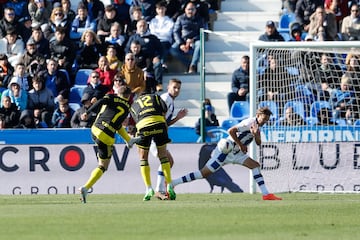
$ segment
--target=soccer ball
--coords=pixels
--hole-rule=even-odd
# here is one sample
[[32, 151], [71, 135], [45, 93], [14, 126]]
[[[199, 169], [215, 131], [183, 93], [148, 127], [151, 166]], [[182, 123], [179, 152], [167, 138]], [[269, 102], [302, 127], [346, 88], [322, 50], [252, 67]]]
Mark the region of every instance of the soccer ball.
[[217, 143], [218, 148], [222, 153], [227, 154], [231, 152], [233, 148], [233, 144], [230, 140], [226, 139], [221, 139], [218, 143], [218, 145]]

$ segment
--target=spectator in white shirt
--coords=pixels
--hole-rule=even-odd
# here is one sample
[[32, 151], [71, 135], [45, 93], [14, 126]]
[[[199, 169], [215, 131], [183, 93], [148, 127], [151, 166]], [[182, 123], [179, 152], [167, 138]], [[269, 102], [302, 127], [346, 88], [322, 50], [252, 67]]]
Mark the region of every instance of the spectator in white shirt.
[[174, 24], [173, 20], [169, 17], [165, 15], [166, 11], [166, 7], [167, 5], [165, 1], [161, 1], [156, 4], [156, 11], [157, 15], [150, 21], [149, 25], [149, 29], [151, 33], [158, 37], [161, 42], [162, 48], [163, 48], [163, 52], [161, 57], [161, 61], [163, 66], [163, 68], [167, 68], [166, 64], [166, 60], [168, 53], [169, 55], [169, 50], [173, 41], [172, 35]]

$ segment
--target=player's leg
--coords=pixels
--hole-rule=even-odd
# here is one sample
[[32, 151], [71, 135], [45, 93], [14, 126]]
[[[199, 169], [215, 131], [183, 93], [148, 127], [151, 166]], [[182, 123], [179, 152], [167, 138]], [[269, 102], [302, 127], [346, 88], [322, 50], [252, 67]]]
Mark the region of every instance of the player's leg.
[[90, 176], [86, 183], [81, 187], [79, 189], [80, 192], [82, 197], [82, 200], [85, 204], [88, 191], [101, 177], [103, 174], [107, 169], [109, 165], [110, 159], [112, 155], [112, 151], [113, 147], [105, 144], [103, 143], [98, 140], [96, 140], [98, 147], [98, 151], [97, 155], [98, 161], [98, 166], [92, 171]]
[[248, 157], [242, 164], [252, 170], [253, 177], [259, 187], [261, 192], [262, 192], [263, 198], [265, 200], [282, 200], [282, 198], [278, 197], [271, 193], [270, 194], [265, 184], [265, 182], [260, 170], [260, 164], [256, 161]]
[[138, 150], [140, 158], [140, 170], [142, 177], [144, 183], [146, 188], [146, 192], [144, 197], [143, 200], [145, 201], [149, 201], [154, 194], [154, 191], [152, 187], [150, 172], [150, 167], [148, 162], [148, 158], [149, 150], [145, 148], [144, 149], [142, 145], [138, 145]]
[[207, 177], [221, 168], [225, 163], [225, 159], [227, 158], [228, 154], [224, 154], [219, 150], [221, 149], [215, 148], [212, 153], [210, 159], [202, 169], [197, 171], [191, 172], [179, 178], [175, 179], [172, 181], [172, 185], [175, 186], [179, 184], [190, 182], [199, 179], [205, 178]]
[[[166, 200], [168, 198], [166, 195], [166, 184], [164, 174], [162, 167], [162, 165], [160, 164], [158, 169], [157, 176], [157, 182], [155, 190], [155, 195], [158, 199], [162, 200]], [[171, 154], [168, 150], [166, 150], [167, 156], [168, 159], [170, 164], [170, 168], [172, 167], [174, 162], [173, 158]], [[156, 152], [157, 154], [157, 150], [156, 148]]]
[[173, 191], [173, 186], [171, 185], [172, 181], [171, 172], [171, 168], [167, 153], [166, 144], [158, 147], [158, 155], [161, 163], [161, 167], [164, 174], [165, 181], [168, 183], [167, 190], [170, 200], [175, 200], [176, 198], [176, 194], [174, 190]]

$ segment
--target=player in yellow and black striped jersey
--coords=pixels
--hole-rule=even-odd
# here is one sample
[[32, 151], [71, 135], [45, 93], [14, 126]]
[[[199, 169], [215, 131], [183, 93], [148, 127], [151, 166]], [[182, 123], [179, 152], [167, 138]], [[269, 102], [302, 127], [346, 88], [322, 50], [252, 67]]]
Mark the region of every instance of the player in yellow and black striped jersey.
[[90, 112], [99, 110], [97, 117], [91, 128], [92, 137], [98, 148], [98, 167], [93, 170], [90, 177], [84, 186], [79, 189], [81, 193], [83, 202], [86, 203], [86, 196], [88, 191], [104, 173], [107, 169], [112, 155], [113, 147], [115, 140], [115, 134], [118, 133], [126, 142], [129, 149], [140, 138], [131, 138], [122, 125], [125, 119], [128, 117], [130, 105], [128, 99], [131, 93], [130, 89], [126, 85], [119, 87], [119, 92], [117, 95], [111, 94], [106, 95], [87, 110], [82, 116], [83, 118], [87, 118], [88, 113]]
[[[130, 111], [131, 114], [136, 123], [137, 132], [136, 135], [141, 136], [141, 140], [137, 144], [139, 151], [141, 174], [146, 187], [146, 193], [143, 200], [146, 201], [150, 200], [154, 193], [151, 183], [150, 172], [150, 167], [148, 161], [149, 150], [152, 139], [154, 141], [158, 150], [158, 156], [160, 160], [166, 182], [171, 183], [171, 173], [169, 160], [167, 156], [166, 145], [171, 141], [168, 136], [167, 126], [165, 116], [167, 109], [166, 103], [162, 100], [160, 96], [155, 94], [143, 94], [138, 97], [132, 105]], [[175, 201], [176, 195], [170, 183], [168, 189], [170, 199]]]

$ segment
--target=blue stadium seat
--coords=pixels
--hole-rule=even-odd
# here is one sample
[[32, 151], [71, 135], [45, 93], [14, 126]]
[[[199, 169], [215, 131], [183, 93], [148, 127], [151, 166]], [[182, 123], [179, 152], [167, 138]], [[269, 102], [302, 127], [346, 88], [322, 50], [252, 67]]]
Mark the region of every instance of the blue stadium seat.
[[229, 119], [231, 118], [227, 119], [226, 119], [222, 122], [221, 127], [226, 130], [235, 125], [240, 122], [238, 121], [240, 120], [234, 119]]
[[317, 117], [307, 117], [305, 120], [307, 125], [312, 126], [317, 124], [318, 122], [318, 121]]
[[91, 69], [79, 69], [76, 74], [75, 78], [75, 82], [74, 85], [87, 85], [87, 81], [89, 76], [93, 70]]
[[285, 117], [285, 112], [288, 107], [292, 107], [295, 113], [299, 114], [304, 120], [306, 116], [305, 112], [304, 103], [300, 101], [289, 101], [285, 103], [284, 108], [284, 116], [282, 117]]
[[81, 107], [82, 106], [78, 103], [69, 103], [70, 108], [71, 108], [75, 111]]
[[249, 102], [247, 101], [235, 101], [232, 105], [230, 111], [230, 117], [234, 119], [241, 120], [245, 118], [249, 117], [250, 109]]
[[73, 86], [70, 90], [69, 99], [69, 103], [76, 103], [80, 104], [81, 103], [81, 99], [84, 89], [86, 86], [87, 85], [84, 85], [80, 86]]
[[270, 122], [272, 122], [269, 124], [274, 124], [278, 119], [278, 107], [276, 102], [274, 101], [270, 101], [270, 100], [268, 101], [263, 101], [259, 102], [258, 107], [259, 108], [264, 107], [268, 107], [272, 112], [273, 113], [270, 118]]
[[314, 95], [309, 88], [304, 85], [298, 85], [295, 89], [295, 94], [296, 100], [302, 101], [305, 104], [311, 104], [315, 101], [315, 97]]
[[354, 122], [354, 126], [360, 126], [360, 119], [358, 119]]
[[62, 69], [60, 69], [58, 70], [62, 72], [66, 75], [68, 84], [71, 86], [71, 82], [70, 77], [67, 71], [68, 70]]
[[296, 21], [296, 17], [294, 13], [285, 13], [287, 14], [282, 14], [280, 17], [278, 31], [280, 32], [284, 32], [289, 33], [289, 29], [290, 23]]
[[310, 109], [310, 117], [314, 117], [317, 118], [317, 115], [319, 111], [323, 108], [326, 108], [330, 110], [331, 113], [332, 109], [332, 108], [329, 102], [325, 101], [315, 101], [311, 104]]

